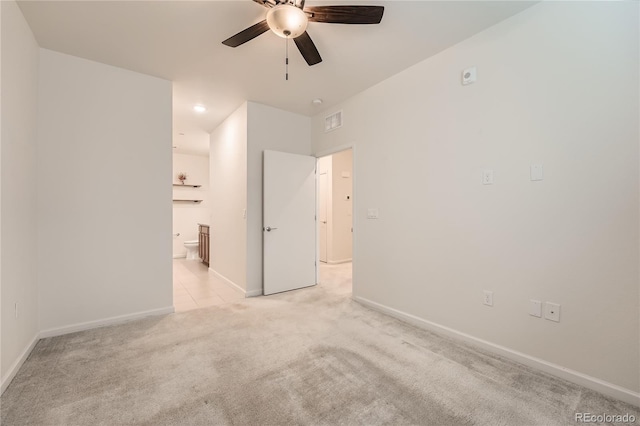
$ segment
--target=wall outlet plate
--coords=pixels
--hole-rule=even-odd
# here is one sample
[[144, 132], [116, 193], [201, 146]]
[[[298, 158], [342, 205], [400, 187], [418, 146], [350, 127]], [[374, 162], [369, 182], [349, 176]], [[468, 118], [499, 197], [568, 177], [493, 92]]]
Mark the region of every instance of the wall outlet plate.
[[492, 291], [484, 290], [484, 296], [483, 303], [488, 306], [493, 306], [493, 293]]
[[545, 305], [545, 319], [556, 322], [560, 322], [560, 305], [555, 303], [550, 302], [546, 302]]
[[489, 169], [486, 169], [482, 170], [482, 184], [485, 185], [489, 185], [493, 184], [494, 180], [494, 175], [493, 170]]

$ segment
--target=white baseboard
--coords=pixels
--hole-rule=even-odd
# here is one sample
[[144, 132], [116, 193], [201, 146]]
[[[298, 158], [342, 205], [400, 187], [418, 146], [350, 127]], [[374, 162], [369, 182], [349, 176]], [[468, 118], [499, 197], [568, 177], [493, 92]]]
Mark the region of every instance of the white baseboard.
[[74, 324], [66, 326], [48, 329], [40, 332], [40, 338], [47, 338], [96, 328], [123, 323], [150, 316], [166, 315], [175, 312], [175, 308], [172, 306], [162, 308], [130, 314], [81, 323]]
[[458, 339], [479, 347], [530, 367], [558, 377], [636, 406], [640, 406], [640, 393], [622, 387], [605, 381], [520, 352], [511, 349], [467, 334], [456, 330], [395, 309], [361, 297], [353, 296], [354, 300], [370, 308], [424, 329]]
[[210, 267], [209, 270], [217, 277], [236, 291], [243, 295], [242, 296], [246, 298], [248, 297], [252, 297], [247, 292], [231, 280], [217, 271]]
[[247, 298], [251, 297], [255, 297], [262, 296], [263, 294], [263, 290], [261, 289], [258, 289], [254, 290], [248, 291], [245, 293]]
[[173, 259], [184, 258], [186, 258], [186, 253], [182, 254], [173, 254]]
[[98, 320], [45, 330], [37, 333], [18, 359], [11, 365], [4, 377], [1, 378], [1, 387], [0, 394], [5, 391], [28, 357], [40, 339], [57, 336], [90, 329], [127, 322], [149, 316], [164, 315], [175, 312], [174, 306], [168, 307], [125, 315]]
[[39, 333], [36, 333], [31, 342], [26, 347], [23, 352], [9, 368], [6, 374], [1, 380], [1, 387], [0, 394], [4, 393], [7, 388], [20, 369], [31, 353], [37, 343], [40, 339]]
[[329, 260], [327, 263], [332, 265], [337, 264], [349, 263], [352, 262], [352, 259], [350, 258], [346, 259], [338, 260]]

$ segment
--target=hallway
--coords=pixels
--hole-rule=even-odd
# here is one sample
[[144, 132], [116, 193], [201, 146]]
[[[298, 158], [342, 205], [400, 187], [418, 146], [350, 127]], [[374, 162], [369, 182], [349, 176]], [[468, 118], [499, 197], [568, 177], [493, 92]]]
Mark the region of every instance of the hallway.
[[180, 258], [173, 260], [173, 288], [174, 306], [176, 312], [182, 312], [205, 307], [220, 305], [244, 299], [244, 295], [237, 289], [226, 283], [208, 270], [208, 267], [199, 261]]
[[[226, 283], [209, 270], [206, 265], [198, 261], [180, 258], [173, 260], [173, 291], [175, 312], [183, 312], [195, 309], [226, 304], [244, 299], [244, 295], [237, 289]], [[351, 284], [352, 262], [332, 265], [320, 262], [319, 280], [322, 285], [332, 289], [338, 294], [350, 294], [352, 290]]]

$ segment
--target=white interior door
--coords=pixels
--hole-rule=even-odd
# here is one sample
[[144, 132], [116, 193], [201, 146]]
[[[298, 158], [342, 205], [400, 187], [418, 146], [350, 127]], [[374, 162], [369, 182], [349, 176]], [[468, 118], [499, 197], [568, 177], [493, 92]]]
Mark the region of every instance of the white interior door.
[[263, 202], [263, 291], [265, 295], [316, 285], [316, 224], [315, 220], [316, 208], [316, 186], [315, 177], [316, 161], [315, 157], [272, 151], [264, 151]]
[[322, 173], [318, 175], [319, 199], [318, 211], [319, 239], [319, 260], [322, 262], [327, 262], [327, 209], [328, 199], [327, 201], [328, 193], [328, 177], [327, 173]]

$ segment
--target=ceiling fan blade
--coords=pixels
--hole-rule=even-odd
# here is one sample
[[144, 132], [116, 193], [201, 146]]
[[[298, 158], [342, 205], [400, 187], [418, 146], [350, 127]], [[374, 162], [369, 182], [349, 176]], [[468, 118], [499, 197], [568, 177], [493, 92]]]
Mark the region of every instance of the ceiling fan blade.
[[300, 52], [309, 66], [315, 65], [323, 60], [322, 59], [314, 43], [311, 39], [308, 33], [305, 31], [304, 33], [294, 39], [294, 41]]
[[255, 2], [264, 6], [265, 7], [271, 8], [271, 7], [275, 6], [275, 1], [273, 0], [252, 0]]
[[377, 24], [381, 22], [384, 11], [384, 6], [346, 6], [311, 6], [306, 8], [305, 12], [310, 13], [309, 21], [314, 22], [350, 24]]
[[222, 44], [232, 47], [237, 47], [255, 38], [260, 35], [269, 30], [269, 27], [266, 20], [264, 20], [242, 31], [222, 42]]

